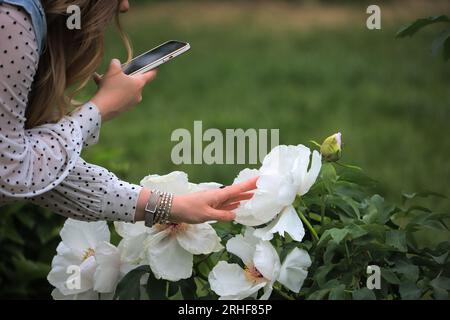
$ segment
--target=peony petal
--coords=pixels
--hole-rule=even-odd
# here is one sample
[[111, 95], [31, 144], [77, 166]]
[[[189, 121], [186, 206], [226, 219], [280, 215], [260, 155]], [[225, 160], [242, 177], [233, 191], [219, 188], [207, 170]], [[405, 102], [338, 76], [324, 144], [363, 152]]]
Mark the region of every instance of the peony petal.
[[201, 223], [203, 224], [186, 225], [184, 230], [177, 232], [176, 237], [179, 244], [186, 250], [191, 253], [196, 255], [201, 254], [208, 254], [212, 252], [217, 252], [224, 248], [220, 245], [221, 239], [217, 235], [215, 229], [211, 225], [206, 223]]
[[322, 163], [321, 155], [315, 150], [312, 155], [311, 166], [309, 170], [304, 176], [298, 188], [297, 193], [301, 196], [307, 193], [313, 185], [315, 182], [320, 172]]
[[[96, 266], [95, 259], [91, 257], [84, 261], [75, 257], [71, 249], [61, 243], [60, 243], [57, 249], [58, 253], [53, 259], [52, 264], [52, 268], [47, 277], [47, 279], [51, 285], [58, 289], [63, 295], [76, 294], [84, 292], [92, 289], [92, 278]], [[67, 288], [67, 281], [73, 279], [73, 277], [77, 276], [76, 271], [72, 268], [79, 266], [80, 288]]]
[[253, 260], [253, 264], [255, 267], [264, 277], [266, 279], [273, 282], [278, 278], [280, 271], [280, 260], [278, 254], [275, 249], [270, 242], [266, 241], [260, 241], [256, 246], [256, 248]]
[[212, 182], [208, 182], [206, 183], [195, 184], [193, 183], [189, 183], [189, 193], [198, 192], [209, 190], [219, 189], [222, 185], [218, 183]]
[[260, 240], [253, 236], [254, 230], [253, 228], [247, 228], [244, 235], [237, 235], [233, 238], [229, 239], [226, 245], [227, 251], [239, 257], [243, 261], [245, 265], [251, 265], [253, 262], [253, 258], [255, 251], [256, 245]]
[[71, 219], [67, 219], [60, 233], [63, 243], [73, 251], [77, 255], [81, 258], [85, 252], [89, 248], [93, 249], [100, 243], [104, 241], [110, 242], [110, 234], [108, 226], [105, 221], [91, 222], [84, 222]]
[[259, 170], [255, 169], [250, 169], [246, 168], [241, 171], [235, 179], [233, 183], [233, 184], [237, 184], [243, 182], [244, 182], [252, 178], [259, 176]]
[[160, 278], [172, 281], [176, 281], [189, 278], [192, 274], [193, 260], [193, 255], [180, 246], [175, 236], [171, 235], [169, 229], [166, 229], [150, 237], [146, 241], [146, 243], [148, 262], [156, 278]]
[[297, 293], [299, 292], [308, 273], [307, 269], [311, 266], [311, 260], [309, 255], [304, 249], [294, 248], [286, 257], [282, 265], [278, 281], [293, 292]]
[[292, 239], [300, 242], [304, 238], [305, 232], [302, 221], [300, 219], [296, 211], [293, 206], [289, 206], [282, 210], [280, 215], [267, 226], [263, 228], [256, 229], [254, 235], [262, 239], [263, 240], [268, 241], [273, 238], [273, 234], [278, 233], [284, 237], [286, 232], [290, 235]]
[[272, 230], [276, 224], [278, 220], [279, 219], [275, 219], [268, 225], [266, 227], [255, 229], [254, 235], [264, 241], [269, 241], [273, 239], [274, 233], [272, 233]]
[[222, 298], [220, 300], [243, 299], [252, 295], [255, 293], [266, 284], [265, 282], [259, 283], [254, 283], [249, 280], [244, 271], [238, 264], [230, 264], [224, 261], [220, 261], [211, 271], [208, 277], [209, 283], [212, 290]]
[[119, 222], [117, 221], [113, 223], [116, 231], [121, 237], [126, 239], [128, 238], [135, 237], [148, 232], [149, 228], [146, 227], [144, 222], [142, 221], [134, 223]]
[[109, 293], [114, 292], [119, 279], [120, 267], [120, 257], [119, 250], [114, 246], [106, 242], [104, 242], [98, 246], [95, 251], [95, 259], [98, 265], [95, 271], [94, 276], [94, 290], [100, 293]]
[[185, 194], [189, 193], [189, 187], [188, 176], [185, 172], [175, 171], [165, 175], [150, 175], [144, 178], [140, 182], [141, 186], [151, 189], [155, 189], [166, 192], [170, 192], [179, 195]]
[[144, 258], [145, 252], [144, 247], [144, 243], [149, 234], [145, 233], [134, 237], [126, 238], [122, 239], [119, 244], [118, 248], [120, 252], [121, 258], [122, 261], [137, 264]]
[[266, 157], [260, 170], [262, 175], [263, 174], [281, 176], [291, 176], [294, 168], [295, 168], [299, 160], [309, 156], [310, 152], [309, 148], [302, 145], [293, 146], [293, 145], [285, 146], [287, 145], [280, 145], [273, 149]]
[[271, 284], [267, 284], [264, 288], [264, 292], [262, 296], [261, 295], [260, 300], [268, 300], [270, 297], [272, 293], [273, 289], [273, 285]]

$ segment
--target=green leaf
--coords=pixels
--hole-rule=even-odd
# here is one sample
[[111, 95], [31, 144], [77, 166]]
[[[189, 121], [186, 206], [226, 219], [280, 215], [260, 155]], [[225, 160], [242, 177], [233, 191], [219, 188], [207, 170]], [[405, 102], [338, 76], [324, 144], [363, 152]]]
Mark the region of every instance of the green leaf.
[[122, 280], [118, 284], [115, 295], [114, 299], [125, 300], [139, 300], [141, 295], [140, 290], [141, 285], [140, 283], [142, 276], [148, 273], [152, 273], [150, 268], [147, 264], [146, 266], [141, 266], [135, 269], [126, 274]]
[[396, 274], [389, 269], [385, 268], [382, 268], [380, 269], [382, 278], [386, 280], [388, 283], [397, 285], [401, 283], [400, 279], [398, 278]]
[[448, 39], [444, 42], [443, 55], [444, 61], [446, 61], [450, 59], [450, 40]]
[[332, 260], [334, 256], [336, 249], [340, 247], [338, 245], [336, 242], [332, 241], [330, 242], [329, 242], [326, 248], [325, 252], [323, 256], [323, 260], [325, 264], [329, 264], [332, 263]]
[[351, 198], [333, 195], [328, 197], [328, 203], [338, 208], [344, 212], [348, 217], [353, 218], [358, 218], [359, 220], [360, 214], [359, 210], [353, 203], [346, 201]]
[[147, 293], [150, 299], [153, 300], [167, 300], [167, 281], [162, 279], [156, 279], [153, 274], [154, 273], [150, 272], [147, 284]]
[[352, 298], [355, 300], [376, 300], [376, 296], [373, 291], [374, 290], [370, 290], [367, 288], [362, 288], [360, 289], [354, 290], [352, 293]]
[[402, 299], [405, 300], [416, 300], [420, 299], [421, 295], [421, 289], [413, 282], [408, 282], [400, 284], [399, 289], [400, 294]]
[[413, 35], [421, 29], [426, 26], [432, 24], [440, 22], [450, 22], [450, 19], [445, 15], [441, 15], [439, 16], [431, 16], [426, 18], [422, 18], [417, 20], [402, 28], [397, 32], [396, 37], [400, 38]]
[[406, 234], [402, 231], [392, 230], [386, 233], [386, 244], [391, 246], [397, 249], [398, 251], [403, 252], [407, 252]]
[[196, 293], [197, 289], [197, 285], [195, 282], [194, 278], [190, 278], [185, 280], [180, 280], [179, 283], [180, 289], [185, 300], [192, 300], [197, 298], [197, 294]]
[[450, 283], [450, 278], [444, 277], [445, 276], [440, 276], [430, 281], [430, 284], [433, 289], [435, 298], [444, 300], [445, 299], [449, 299]]
[[443, 254], [438, 256], [434, 256], [430, 254], [429, 255], [431, 258], [439, 264], [443, 265], [446, 261], [448, 257], [450, 252], [446, 252]]
[[[433, 56], [437, 56], [439, 52], [444, 46], [445, 42], [449, 41], [450, 37], [450, 28], [446, 28], [448, 29], [444, 30], [433, 40], [432, 45], [432, 54]], [[445, 54], [444, 57], [445, 59]]]
[[340, 229], [334, 228], [328, 230], [333, 240], [338, 244], [348, 235], [349, 231], [346, 229]]
[[320, 266], [316, 271], [313, 276], [317, 283], [321, 288], [324, 286], [327, 281], [326, 280], [327, 275], [335, 268], [335, 265], [333, 264], [328, 264], [326, 265]]
[[431, 196], [441, 198], [447, 198], [446, 196], [440, 193], [435, 192], [431, 191], [422, 191], [424, 192], [408, 193], [402, 193], [402, 199], [403, 205], [407, 200], [411, 200], [417, 197], [426, 198], [430, 197]]
[[24, 212], [23, 214], [16, 214], [15, 217], [24, 225], [29, 229], [31, 229], [35, 226], [36, 222], [33, 218], [33, 216]]
[[25, 243], [24, 239], [22, 237], [17, 231], [13, 225], [11, 225], [3, 230], [4, 232], [4, 234], [0, 236], [3, 236], [19, 245], [24, 245]]
[[343, 300], [346, 298], [345, 293], [345, 288], [346, 288], [344, 284], [340, 284], [340, 285], [331, 289], [329, 294], [328, 299], [333, 300]]
[[384, 199], [384, 198], [379, 195], [374, 195], [369, 199], [364, 202], [365, 212], [363, 217], [363, 221], [367, 223], [377, 223], [381, 225], [385, 224], [389, 220], [391, 215], [395, 209], [395, 206], [391, 204], [387, 204]]
[[170, 297], [174, 296], [178, 293], [179, 289], [179, 286], [177, 282], [169, 282], [168, 287], [168, 297]]
[[21, 281], [27, 282], [38, 279], [44, 279], [50, 271], [50, 266], [44, 263], [31, 261], [22, 256], [23, 257], [17, 258], [13, 258], [12, 261], [16, 270], [21, 276]]
[[363, 236], [369, 233], [360, 226], [356, 224], [352, 224], [347, 227], [347, 229], [352, 239], [356, 239]]
[[419, 276], [419, 270], [418, 266], [415, 265], [410, 262], [408, 262], [401, 260], [397, 260], [395, 263], [395, 268], [391, 268], [403, 276], [403, 278], [410, 281], [411, 282], [415, 282], [418, 280]]
[[315, 291], [307, 297], [307, 300], [320, 300], [324, 299], [326, 295], [330, 292], [330, 289], [323, 289]]

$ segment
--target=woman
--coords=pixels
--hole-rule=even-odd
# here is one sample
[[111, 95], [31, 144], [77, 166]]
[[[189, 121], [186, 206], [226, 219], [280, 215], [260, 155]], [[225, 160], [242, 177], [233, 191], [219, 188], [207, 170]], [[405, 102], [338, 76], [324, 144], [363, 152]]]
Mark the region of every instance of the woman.
[[[79, 157], [82, 147], [95, 144], [98, 140], [101, 123], [112, 119], [140, 102], [143, 88], [155, 78], [156, 70], [142, 75], [127, 76], [122, 72], [120, 62], [116, 59], [111, 62], [104, 77], [95, 79], [98, 85], [98, 91], [89, 102], [74, 107], [71, 97], [87, 84], [102, 60], [104, 35], [107, 24], [115, 18], [120, 29], [118, 14], [128, 11], [129, 3], [125, 0], [0, 0], [0, 204], [18, 200], [27, 200], [70, 218], [88, 221], [105, 220], [134, 222], [144, 220], [147, 216], [145, 207], [156, 202], [164, 214], [169, 214], [169, 222], [201, 223], [210, 220], [230, 221], [235, 217], [233, 210], [238, 207], [240, 201], [251, 198], [256, 183], [254, 179], [234, 186], [187, 195], [168, 197], [164, 208], [156, 190], [151, 190], [122, 181], [106, 169], [85, 162]], [[81, 29], [69, 30], [66, 25], [68, 5], [77, 5], [81, 10]], [[126, 37], [122, 37], [131, 57], [131, 52]], [[71, 95], [67, 94], [67, 88], [75, 88]]]

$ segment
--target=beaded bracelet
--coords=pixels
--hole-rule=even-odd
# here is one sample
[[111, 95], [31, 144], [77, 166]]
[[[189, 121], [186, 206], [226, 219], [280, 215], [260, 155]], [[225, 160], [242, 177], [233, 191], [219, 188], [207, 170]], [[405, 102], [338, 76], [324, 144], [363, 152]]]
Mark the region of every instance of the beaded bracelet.
[[169, 223], [170, 215], [172, 207], [173, 199], [173, 194], [166, 192], [162, 192], [158, 190], [154, 190], [149, 198], [148, 202], [144, 210], [145, 212], [145, 226], [150, 227], [156, 224], [165, 224]]

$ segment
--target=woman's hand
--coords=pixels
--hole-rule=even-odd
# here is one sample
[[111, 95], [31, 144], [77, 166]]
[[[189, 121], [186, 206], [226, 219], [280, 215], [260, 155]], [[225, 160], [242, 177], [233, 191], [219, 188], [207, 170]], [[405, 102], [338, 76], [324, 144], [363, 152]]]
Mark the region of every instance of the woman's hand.
[[[174, 196], [170, 219], [173, 223], [186, 223], [195, 224], [213, 220], [224, 221], [231, 221], [235, 219], [235, 213], [232, 211], [239, 207], [241, 201], [250, 199], [253, 195], [252, 190], [256, 189], [256, 182], [259, 178], [257, 177], [241, 183], [220, 189], [216, 189], [183, 195]], [[135, 221], [143, 221], [145, 217], [145, 213], [144, 209], [151, 194], [151, 190], [143, 188], [139, 196], [135, 217]]]
[[186, 223], [195, 224], [213, 220], [224, 221], [231, 221], [235, 219], [235, 213], [232, 211], [239, 207], [241, 201], [251, 199], [253, 195], [252, 190], [256, 189], [257, 177], [241, 183], [223, 188], [177, 196], [174, 196], [170, 220], [175, 223]]
[[130, 76], [124, 74], [122, 70], [120, 61], [116, 59], [113, 59], [110, 64], [108, 70], [102, 78], [98, 76], [94, 76], [94, 79], [98, 85], [99, 89], [95, 95], [91, 100], [97, 107], [102, 117], [102, 121], [107, 121], [128, 110], [142, 101], [142, 91], [145, 85], [152, 81], [155, 77], [157, 73], [155, 69], [144, 74], [138, 74]]

